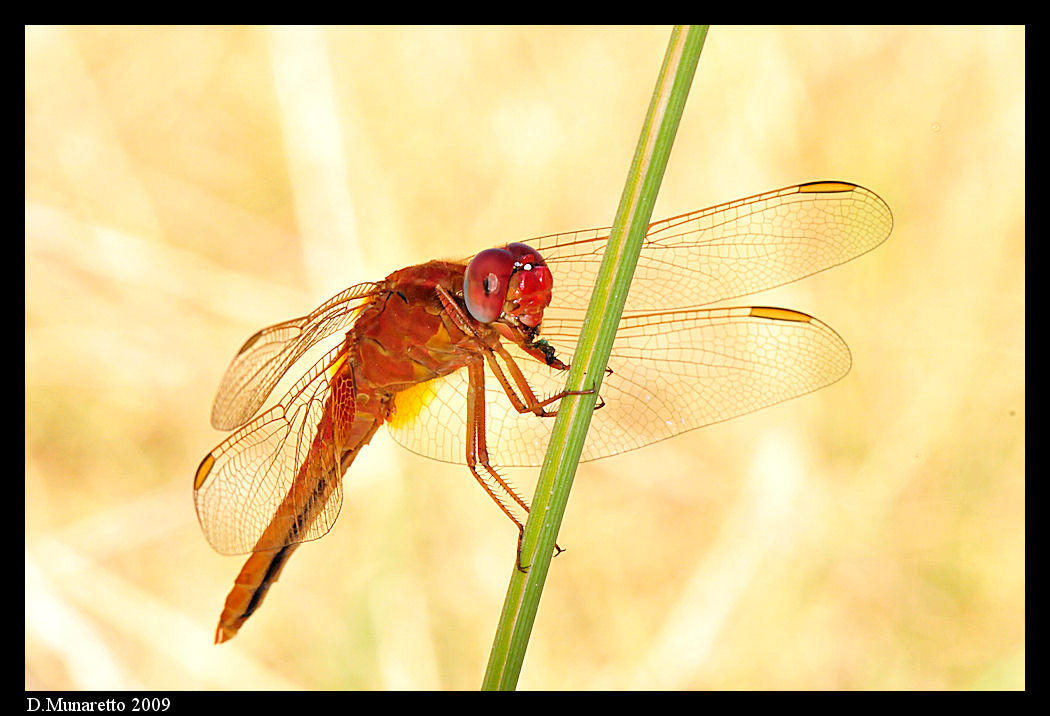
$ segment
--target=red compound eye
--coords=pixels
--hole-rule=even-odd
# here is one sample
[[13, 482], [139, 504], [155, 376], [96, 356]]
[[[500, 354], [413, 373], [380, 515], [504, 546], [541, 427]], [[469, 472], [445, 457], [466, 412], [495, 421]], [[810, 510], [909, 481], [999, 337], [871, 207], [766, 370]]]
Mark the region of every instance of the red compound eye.
[[515, 269], [515, 256], [507, 249], [493, 248], [478, 253], [467, 266], [464, 277], [464, 300], [469, 313], [477, 320], [483, 323], [490, 323], [500, 318], [507, 295], [510, 278]]
[[464, 300], [469, 313], [477, 320], [484, 323], [494, 322], [505, 314], [526, 326], [535, 327], [541, 323], [543, 311], [551, 301], [552, 278], [550, 272], [541, 256], [531, 247], [522, 243], [510, 243], [504, 248], [488, 249], [477, 254], [467, 267], [464, 278]]

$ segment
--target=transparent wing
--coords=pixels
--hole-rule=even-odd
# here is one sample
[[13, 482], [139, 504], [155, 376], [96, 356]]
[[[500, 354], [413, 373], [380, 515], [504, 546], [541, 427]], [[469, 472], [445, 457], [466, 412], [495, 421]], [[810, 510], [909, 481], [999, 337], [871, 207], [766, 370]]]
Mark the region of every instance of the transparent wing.
[[210, 545], [220, 553], [231, 554], [277, 549], [287, 544], [317, 539], [328, 532], [338, 515], [342, 501], [340, 460], [347, 448], [353, 419], [352, 379], [336, 369], [345, 364], [339, 346], [319, 361], [271, 408], [237, 430], [207, 456], [198, 468], [194, 485], [194, 498], [199, 520]]
[[276, 324], [258, 331], [240, 349], [225, 373], [213, 404], [211, 419], [213, 427], [223, 430], [231, 430], [246, 423], [261, 407], [280, 380], [296, 361], [321, 340], [342, 330], [348, 330], [361, 310], [380, 289], [378, 283], [363, 283], [351, 287], [334, 296], [308, 315]]
[[[647, 234], [610, 361], [613, 373], [604, 378], [601, 393], [606, 405], [595, 413], [582, 459], [593, 459], [630, 450], [701, 426], [729, 419], [815, 390], [843, 377], [851, 365], [848, 348], [832, 329], [808, 315], [782, 309], [746, 308], [683, 310], [780, 286], [856, 258], [884, 242], [892, 228], [892, 215], [886, 203], [873, 192], [852, 183], [828, 181], [791, 186], [653, 223]], [[541, 332], [564, 362], [571, 362], [583, 317], [608, 238], [608, 228], [547, 236], [527, 242], [542, 254], [554, 276], [554, 297], [544, 316]], [[397, 397], [398, 414], [390, 428], [396, 440], [412, 451], [455, 463], [464, 460], [466, 375], [462, 372], [417, 386]], [[552, 421], [514, 412], [494, 377], [486, 371], [488, 443], [494, 465], [536, 465], [542, 460]], [[562, 391], [566, 374], [552, 370], [518, 351], [517, 360], [540, 399]]]
[[[851, 360], [847, 345], [831, 328], [811, 316], [782, 308], [739, 307], [719, 309], [701, 309], [632, 316], [622, 320], [610, 360], [611, 374], [605, 376], [600, 393], [606, 404], [594, 413], [582, 460], [591, 460], [633, 450], [683, 432], [726, 420], [805, 394], [835, 382], [848, 372]], [[396, 441], [414, 452], [444, 461], [463, 462], [465, 447], [465, 370], [444, 378], [424, 383], [397, 396], [395, 418], [388, 424]], [[486, 374], [488, 447], [492, 464], [507, 466], [540, 465], [554, 420], [515, 412], [493, 376]], [[516, 360], [540, 398], [562, 391], [566, 376], [517, 351]], [[565, 327], [566, 334], [549, 339], [556, 345], [574, 341], [578, 327]], [[572, 354], [558, 352], [569, 361]]]
[[[625, 314], [702, 306], [783, 285], [856, 258], [884, 242], [892, 228], [892, 214], [884, 201], [870, 190], [845, 182], [817, 182], [783, 188], [650, 224], [625, 308]], [[554, 276], [554, 297], [544, 316], [543, 333], [558, 332], [562, 318], [580, 318], [585, 311], [608, 237], [608, 228], [549, 236], [529, 242], [544, 257]]]

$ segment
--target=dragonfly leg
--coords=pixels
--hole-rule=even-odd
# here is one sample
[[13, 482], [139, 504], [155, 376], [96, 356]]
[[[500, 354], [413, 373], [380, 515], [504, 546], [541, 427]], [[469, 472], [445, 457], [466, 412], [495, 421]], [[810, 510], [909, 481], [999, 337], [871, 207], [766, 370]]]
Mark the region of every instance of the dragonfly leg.
[[[530, 510], [528, 503], [491, 465], [488, 455], [485, 428], [484, 365], [479, 361], [468, 364], [466, 464], [472, 475], [490, 497], [512, 521], [519, 530], [516, 565], [520, 572], [527, 571], [527, 566], [521, 565], [521, 547], [524, 530], [524, 518], [515, 513], [515, 508], [527, 515]], [[559, 546], [555, 545], [557, 552], [564, 551]]]
[[[554, 417], [558, 411], [546, 411], [544, 407], [570, 395], [586, 395], [594, 393], [594, 389], [579, 391], [562, 391], [542, 401], [538, 399], [515, 360], [497, 339], [493, 345], [487, 346], [463, 310], [448, 291], [439, 285], [436, 290], [446, 312], [458, 328], [465, 333], [477, 339], [483, 350], [487, 363], [517, 412], [522, 413], [530, 412], [540, 417]], [[520, 345], [526, 352], [555, 369], [568, 371], [569, 366], [557, 361], [553, 363], [549, 357], [540, 357], [543, 352], [525, 345]], [[504, 361], [521, 396], [516, 391], [507, 378], [495, 357], [497, 354]], [[553, 356], [552, 348], [549, 356]]]
[[[511, 403], [519, 413], [531, 412], [540, 417], [552, 417], [557, 414], [557, 410], [551, 411], [545, 410], [545, 406], [549, 405], [571, 395], [589, 395], [595, 393], [594, 389], [575, 391], [562, 391], [548, 398], [541, 400], [536, 396], [523, 373], [513, 357], [501, 344], [497, 343], [491, 351], [486, 353], [486, 359], [491, 370], [497, 379]], [[496, 360], [496, 354], [500, 357], [506, 365], [517, 388], [522, 394], [520, 398]]]

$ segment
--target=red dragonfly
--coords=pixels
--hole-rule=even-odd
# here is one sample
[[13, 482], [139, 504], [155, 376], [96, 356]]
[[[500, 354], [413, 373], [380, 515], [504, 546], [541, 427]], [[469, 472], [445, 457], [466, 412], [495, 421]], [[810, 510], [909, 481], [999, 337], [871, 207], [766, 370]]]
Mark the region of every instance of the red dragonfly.
[[[228, 596], [216, 631], [216, 643], [230, 639], [257, 608], [298, 544], [327, 534], [340, 512], [342, 475], [383, 423], [405, 448], [435, 459], [466, 464], [473, 477], [520, 530], [529, 506], [494, 468], [541, 464], [557, 405], [609, 232], [608, 228], [554, 235], [486, 250], [469, 260], [438, 260], [397, 270], [383, 280], [349, 287], [307, 315], [261, 329], [242, 346], [226, 372], [214, 401], [211, 422], [218, 429], [237, 430], [204, 458], [193, 479], [197, 514], [210, 545], [223, 554], [251, 553]], [[892, 215], [884, 200], [865, 188], [846, 182], [813, 182], [773, 191], [650, 224], [600, 393], [604, 405], [595, 412], [583, 455], [584, 461], [617, 454], [814, 391], [845, 376], [852, 362], [847, 346], [832, 329], [811, 316], [788, 309], [761, 307], [700, 308], [712, 303], [785, 284], [855, 258], [882, 243], [892, 230]], [[307, 365], [309, 352], [324, 352], [272, 408], [256, 415], [280, 381], [295, 365]]]

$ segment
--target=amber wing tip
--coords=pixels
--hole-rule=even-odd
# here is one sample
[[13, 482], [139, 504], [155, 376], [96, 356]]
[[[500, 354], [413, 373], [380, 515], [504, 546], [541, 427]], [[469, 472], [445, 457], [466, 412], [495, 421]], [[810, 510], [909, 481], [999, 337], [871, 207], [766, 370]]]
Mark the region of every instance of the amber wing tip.
[[847, 192], [859, 188], [856, 184], [848, 182], [825, 180], [805, 183], [798, 186], [799, 191], [805, 193], [830, 193]]

